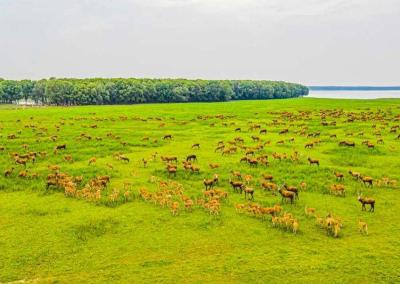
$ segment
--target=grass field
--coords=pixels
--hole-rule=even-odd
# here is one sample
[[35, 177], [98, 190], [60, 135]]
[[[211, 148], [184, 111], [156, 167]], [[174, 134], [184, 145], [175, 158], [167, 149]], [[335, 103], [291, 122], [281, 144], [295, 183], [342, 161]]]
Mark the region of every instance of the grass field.
[[[25, 109], [6, 106], [0, 108], [1, 145], [5, 148], [0, 154], [1, 170], [15, 168], [11, 176], [0, 176], [0, 282], [23, 281], [37, 283], [139, 283], [143, 282], [182, 283], [277, 283], [400, 283], [400, 196], [398, 192], [400, 176], [400, 129], [389, 130], [400, 123], [400, 100], [338, 100], [301, 98], [301, 99], [193, 104], [154, 104], [148, 105], [29, 108]], [[194, 206], [192, 212], [185, 211], [181, 203], [178, 216], [172, 216], [170, 209], [141, 199], [137, 194], [140, 187], [152, 192], [157, 191], [157, 181], [174, 180], [183, 186], [185, 195], [194, 200], [203, 198], [203, 179], [209, 179], [216, 173], [220, 175], [218, 187], [228, 192], [228, 200], [222, 201], [219, 215], [210, 215], [201, 206]], [[300, 224], [298, 233], [272, 226], [270, 215], [263, 220], [250, 214], [236, 212], [235, 203], [247, 204], [244, 195], [234, 192], [229, 184], [232, 170], [253, 176], [250, 186], [255, 189], [254, 202], [266, 207], [281, 204], [284, 211], [292, 213]], [[109, 175], [112, 179], [96, 201], [66, 196], [62, 188], [51, 187], [46, 190], [46, 177], [50, 172], [48, 165], [59, 165], [61, 172], [74, 176], [83, 176], [82, 186], [97, 175]], [[238, 160], [245, 155], [240, 151], [226, 156], [214, 151], [218, 141], [230, 141], [239, 135], [247, 147], [271, 141], [255, 155], [268, 154], [269, 165], [253, 167]], [[284, 182], [298, 187], [302, 181], [306, 184], [294, 205], [282, 202], [281, 197], [260, 189], [261, 174], [271, 174], [278, 185]], [[316, 224], [315, 217], [305, 216], [305, 206], [315, 208], [318, 215], [325, 217], [330, 212], [342, 219], [343, 226], [337, 239]], [[24, 166], [15, 164], [11, 152], [22, 154], [30, 151], [49, 153], [27, 164], [28, 178], [17, 176]], [[159, 155], [177, 156], [179, 160], [176, 178], [168, 175]], [[362, 211], [356, 195], [359, 191], [376, 200], [375, 212]], [[182, 167], [182, 161], [190, 154], [197, 154], [200, 173], [187, 172]], [[374, 187], [368, 187], [348, 175], [349, 169], [374, 178]], [[329, 186], [335, 183], [343, 183], [346, 189], [346, 197], [329, 195]], [[298, 162], [287, 159], [279, 161], [271, 157], [273, 153], [292, 155], [296, 150], [299, 154]], [[368, 223], [369, 235], [361, 234], [358, 227], [358, 218]], [[268, 130], [266, 135], [247, 129], [255, 123]], [[118, 151], [130, 159], [129, 163], [117, 160], [112, 156]], [[341, 140], [355, 141], [356, 147], [337, 146]], [[334, 175], [335, 170], [345, 174], [344, 182], [338, 182]], [[66, 144], [67, 148], [53, 155], [54, 146]], [[321, 141], [312, 148], [305, 149], [305, 144], [316, 139]], [[336, 125], [321, 126], [323, 114], [328, 122], [336, 121]], [[309, 165], [307, 157], [319, 160], [321, 166]], [[361, 143], [367, 139], [376, 146], [372, 149]], [[320, 132], [319, 138], [309, 138], [306, 134]], [[386, 177], [393, 181], [390, 186], [380, 182]], [[210, 169], [209, 163], [218, 163], [220, 168]], [[252, 142], [253, 135], [261, 137], [261, 142]], [[161, 139], [167, 134], [172, 134], [172, 141]], [[200, 149], [190, 149], [193, 143], [200, 143]], [[121, 195], [126, 191], [133, 193], [128, 199]], [[65, 155], [71, 155], [73, 162], [64, 161]], [[93, 165], [87, 163], [92, 157], [97, 159]], [[16, 134], [16, 139], [7, 139], [9, 134]], [[284, 128], [290, 131], [286, 134], [278, 134]], [[146, 168], [141, 161], [144, 157], [148, 162]], [[37, 173], [39, 177], [29, 178], [32, 173]], [[328, 110], [344, 110], [334, 114]], [[86, 140], [81, 133], [93, 138]], [[385, 144], [376, 143], [381, 137]], [[111, 196], [119, 190], [117, 198]], [[150, 141], [142, 141], [147, 135]], [[151, 159], [156, 151], [157, 159]], [[240, 126], [241, 132], [233, 131]]]

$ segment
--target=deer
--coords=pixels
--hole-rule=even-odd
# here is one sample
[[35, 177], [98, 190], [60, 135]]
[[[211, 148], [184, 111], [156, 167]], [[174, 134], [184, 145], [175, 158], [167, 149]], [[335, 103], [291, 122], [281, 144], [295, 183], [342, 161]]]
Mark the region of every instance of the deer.
[[174, 175], [176, 178], [176, 175], [177, 169], [175, 165], [172, 165], [171, 164], [167, 165], [167, 168], [166, 168], [169, 175], [169, 176]]
[[368, 176], [361, 176], [361, 180], [364, 184], [364, 185], [368, 186], [368, 185], [372, 187], [373, 185], [373, 178]]
[[197, 156], [193, 154], [189, 155], [186, 157], [186, 162], [192, 162], [197, 161]]
[[175, 201], [171, 204], [170, 209], [171, 207], [171, 213], [174, 217], [175, 216], [178, 214], [179, 210], [179, 202]]
[[10, 167], [12, 168], [7, 169], [4, 171], [4, 175], [5, 177], [9, 177], [13, 172], [14, 171], [14, 167]]
[[310, 165], [316, 164], [318, 167], [320, 165], [319, 160], [315, 159], [311, 159], [309, 156], [308, 160]]
[[358, 200], [362, 205], [362, 211], [366, 211], [366, 204], [369, 204], [370, 206], [370, 212], [374, 212], [375, 202], [376, 201], [372, 198], [368, 197], [362, 197], [360, 193], [358, 195]]
[[70, 155], [65, 155], [64, 158], [65, 161], [71, 163], [73, 162], [73, 157]]
[[243, 186], [241, 187], [245, 194], [245, 198], [247, 201], [247, 197], [248, 195], [251, 196], [251, 200], [254, 200], [254, 189], [245, 185], [241, 185]]
[[334, 174], [337, 180], [344, 180], [344, 174], [339, 172], [334, 172]]
[[286, 200], [290, 200], [290, 202], [292, 205], [294, 200], [296, 196], [296, 194], [294, 192], [285, 190], [280, 187], [278, 190], [278, 191], [282, 197], [282, 203], [284, 199]]
[[165, 162], [173, 162], [177, 163], [177, 157], [167, 157], [161, 156], [161, 160]]
[[192, 149], [197, 148], [195, 149], [200, 149], [200, 143], [196, 143], [192, 145], [191, 148]]
[[297, 187], [293, 186], [288, 186], [286, 185], [288, 184], [284, 183], [283, 187], [286, 191], [293, 192], [295, 194], [295, 198], [299, 199], [298, 191]]
[[307, 149], [308, 148], [313, 148], [314, 146], [314, 142], [309, 142], [305, 144], [305, 148]]
[[314, 208], [307, 207], [307, 204], [305, 207], [305, 214], [308, 216], [314, 216], [316, 209]]
[[209, 166], [211, 169], [215, 169], [220, 167], [219, 164], [214, 163], [210, 163]]
[[26, 167], [27, 159], [23, 159], [18, 157], [15, 159], [15, 163], [20, 165], [24, 165], [25, 169]]
[[215, 174], [213, 178], [208, 180], [204, 179], [203, 182], [203, 183], [205, 186], [205, 190], [210, 189], [218, 182], [218, 178], [219, 178], [217, 174]]
[[191, 171], [194, 173], [199, 173], [200, 171], [200, 167], [196, 165], [191, 165]]
[[233, 188], [233, 189], [235, 192], [240, 191], [241, 194], [242, 192], [243, 186], [244, 186], [243, 182], [239, 181], [234, 181], [230, 180], [229, 182]]
[[119, 155], [118, 158], [119, 160], [129, 163], [130, 161], [130, 160], [127, 156], [123, 155]]
[[65, 150], [66, 148], [66, 144], [61, 144], [63, 145], [59, 145], [55, 146], [55, 150]]
[[355, 142], [344, 141], [340, 141], [339, 144], [339, 146], [342, 146], [355, 147]]
[[163, 139], [164, 140], [168, 140], [166, 139], [170, 140], [174, 137], [170, 134], [168, 134], [164, 136]]
[[88, 165], [90, 165], [95, 164], [97, 160], [96, 157], [92, 157], [92, 159], [91, 157], [88, 163]]
[[362, 221], [359, 218], [358, 223], [359, 231], [361, 234], [365, 234], [368, 235], [368, 227], [367, 223]]
[[354, 172], [351, 170], [349, 170], [349, 174], [353, 176], [352, 177], [356, 179], [360, 179], [361, 178], [361, 174], [358, 172]]
[[343, 195], [341, 196], [345, 197], [345, 186], [341, 184], [332, 184], [330, 187], [330, 193], [336, 195]]
[[269, 174], [262, 174], [262, 178], [267, 181], [273, 181], [273, 176]]
[[238, 179], [242, 180], [242, 174], [238, 171], [231, 171], [232, 176]]

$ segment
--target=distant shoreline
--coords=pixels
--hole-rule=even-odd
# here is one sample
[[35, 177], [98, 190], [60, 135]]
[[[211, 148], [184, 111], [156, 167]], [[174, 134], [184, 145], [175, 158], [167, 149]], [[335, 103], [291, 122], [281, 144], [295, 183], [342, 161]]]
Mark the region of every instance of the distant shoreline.
[[308, 86], [308, 89], [312, 91], [400, 91], [400, 86]]

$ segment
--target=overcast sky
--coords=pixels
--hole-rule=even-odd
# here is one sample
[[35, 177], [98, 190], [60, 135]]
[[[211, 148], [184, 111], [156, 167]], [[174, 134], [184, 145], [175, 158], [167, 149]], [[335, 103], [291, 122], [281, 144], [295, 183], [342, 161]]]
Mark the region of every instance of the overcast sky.
[[312, 85], [325, 85], [329, 84], [400, 85], [400, 0], [146, 0], [0, 0], [0, 77], [10, 79], [60, 77], [173, 77], [219, 79], [258, 79], [291, 81]]

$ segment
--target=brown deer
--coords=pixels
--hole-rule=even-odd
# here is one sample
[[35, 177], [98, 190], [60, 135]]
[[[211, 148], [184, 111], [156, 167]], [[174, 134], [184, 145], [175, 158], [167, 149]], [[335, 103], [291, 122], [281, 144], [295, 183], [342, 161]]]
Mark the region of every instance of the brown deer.
[[339, 172], [334, 172], [334, 174], [337, 180], [344, 180], [344, 174]]
[[362, 197], [360, 193], [359, 193], [358, 197], [358, 201], [362, 204], [362, 211], [366, 210], [366, 204], [369, 204], [370, 206], [370, 210], [368, 211], [374, 212], [375, 202], [376, 201], [372, 198], [368, 197]]
[[273, 181], [273, 176], [269, 174], [262, 174], [262, 178], [267, 181]]
[[353, 176], [352, 177], [356, 179], [360, 179], [361, 178], [361, 174], [358, 172], [354, 172], [351, 170], [349, 170], [349, 174]]
[[228, 183], [230, 183], [232, 187], [235, 192], [240, 191], [241, 194], [244, 185], [243, 182], [239, 181], [234, 181], [230, 180], [230, 182]]
[[282, 203], [285, 200], [290, 200], [290, 203], [293, 204], [293, 202], [296, 196], [297, 195], [293, 192], [285, 190], [280, 187], [278, 190], [278, 191], [282, 197]]
[[214, 163], [210, 163], [209, 166], [212, 170], [213, 169], [219, 168], [219, 164]]
[[309, 156], [308, 160], [310, 165], [316, 164], [318, 167], [320, 165], [319, 160], [315, 159], [311, 159]]
[[205, 186], [205, 190], [210, 189], [218, 182], [218, 178], [219, 178], [217, 174], [215, 174], [213, 178], [208, 180], [204, 179], [203, 182], [203, 183]]
[[200, 149], [200, 143], [196, 143], [191, 146], [192, 149], [197, 148], [195, 149]]
[[330, 193], [336, 195], [340, 195], [344, 197], [345, 197], [345, 186], [341, 184], [332, 184], [330, 187]]
[[176, 175], [177, 169], [175, 165], [169, 165], [171, 164], [167, 165], [167, 168], [166, 168], [169, 175], [169, 176], [174, 175], [176, 178]]
[[287, 186], [286, 182], [285, 184], [284, 182], [283, 188], [287, 191], [293, 192], [295, 194], [295, 198], [299, 199], [298, 191], [297, 187], [293, 186]]
[[96, 157], [92, 157], [92, 159], [91, 157], [88, 163], [88, 165], [90, 165], [95, 164], [97, 160]]
[[197, 161], [197, 156], [193, 154], [189, 155], [186, 157], [186, 162], [192, 162]]
[[359, 231], [361, 234], [365, 234], [368, 235], [368, 227], [367, 223], [362, 221], [359, 219], [358, 221]]
[[242, 190], [243, 190], [245, 194], [245, 198], [247, 201], [247, 199], [248, 194], [251, 198], [251, 200], [254, 200], [254, 189], [250, 187], [243, 185], [242, 186]]
[[373, 185], [373, 178], [368, 176], [361, 176], [361, 181], [365, 184], [363, 185], [367, 185], [368, 187], [368, 185], [372, 187]]
[[5, 170], [4, 175], [5, 177], [9, 177], [13, 172], [14, 171], [14, 167], [12, 167], [10, 168]]
[[315, 212], [316, 212], [316, 209], [314, 208], [307, 207], [307, 204], [305, 207], [305, 214], [308, 216], [314, 216]]
[[55, 148], [55, 150], [63, 150], [61, 149], [65, 150], [66, 148], [66, 144], [61, 144], [63, 145], [57, 145]]

